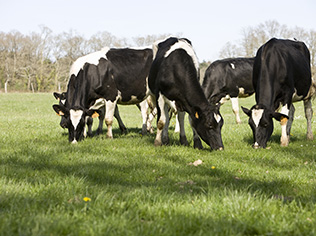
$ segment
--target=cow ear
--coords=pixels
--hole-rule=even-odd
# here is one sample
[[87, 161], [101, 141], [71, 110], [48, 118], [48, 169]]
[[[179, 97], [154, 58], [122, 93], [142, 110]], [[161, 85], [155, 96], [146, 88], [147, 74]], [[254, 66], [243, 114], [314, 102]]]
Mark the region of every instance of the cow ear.
[[99, 117], [101, 111], [99, 110], [94, 109], [90, 109], [86, 111], [86, 115], [91, 117], [94, 118]]
[[61, 98], [62, 94], [55, 92], [54, 91], [53, 95], [55, 98], [55, 99], [59, 101]]
[[247, 116], [251, 117], [251, 110], [248, 109], [242, 106], [241, 107], [243, 111]]
[[57, 115], [62, 116], [67, 116], [69, 115], [69, 111], [68, 110], [65, 106], [59, 105], [55, 105], [57, 104], [53, 105], [53, 108]]
[[276, 119], [277, 121], [281, 121], [282, 123], [282, 120], [286, 119], [287, 120], [290, 118], [288, 116], [277, 112], [273, 112], [272, 115], [272, 117]]

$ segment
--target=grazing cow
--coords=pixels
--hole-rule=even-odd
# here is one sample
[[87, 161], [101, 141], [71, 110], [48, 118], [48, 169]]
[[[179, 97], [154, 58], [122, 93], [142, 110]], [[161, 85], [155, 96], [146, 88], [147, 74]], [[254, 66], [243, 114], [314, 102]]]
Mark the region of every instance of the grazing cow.
[[[113, 49], [105, 48], [106, 49], [90, 54], [89, 59], [79, 68], [77, 67], [72, 73], [70, 80], [75, 77], [74, 82], [68, 84], [68, 97], [73, 97], [71, 102], [66, 99], [66, 105], [54, 105], [53, 108], [59, 114], [64, 115], [67, 120], [68, 125], [69, 141], [75, 143], [83, 138], [84, 129], [86, 117], [94, 115], [96, 111], [99, 114], [99, 108], [105, 105], [106, 109], [105, 116], [105, 122], [107, 125], [107, 137], [113, 138], [112, 131], [113, 114], [115, 110], [116, 104], [124, 104], [124, 105], [140, 103], [141, 106], [146, 106], [146, 101], [144, 101], [148, 95], [147, 79], [153, 59], [152, 49], [131, 49], [127, 48], [121, 49]], [[142, 112], [143, 118], [143, 124], [142, 133], [146, 133], [147, 112]]]
[[[255, 90], [255, 94], [256, 104], [250, 109], [242, 108], [245, 113], [249, 116], [249, 124], [253, 132], [254, 142], [254, 148], [262, 147], [265, 148], [270, 137], [273, 131], [273, 117], [280, 122], [282, 131], [281, 138], [281, 146], [288, 146], [290, 131], [294, 116], [294, 107], [292, 102], [304, 100], [305, 114], [307, 121], [307, 139], [313, 139], [311, 125], [312, 111], [311, 96], [315, 93], [315, 88], [312, 82], [310, 64], [310, 55], [309, 51], [304, 43], [297, 41], [272, 38], [272, 39], [258, 49], [255, 59], [253, 73], [253, 83]], [[281, 108], [280, 113], [275, 111]]]
[[[54, 97], [58, 100], [60, 105], [66, 105], [66, 103], [71, 104], [73, 99], [75, 88], [74, 90], [75, 81], [78, 71], [83, 67], [85, 63], [93, 63], [94, 58], [96, 55], [94, 54], [100, 54], [103, 50], [104, 52], [108, 50], [108, 48], [103, 48], [100, 52], [92, 53], [81, 57], [76, 60], [72, 65], [70, 69], [70, 76], [67, 87], [67, 92], [59, 93], [55, 92], [53, 93]], [[104, 119], [105, 117], [105, 108], [103, 105], [100, 109], [99, 116], [99, 125], [97, 129], [96, 134], [98, 135], [102, 133]], [[119, 114], [118, 107], [115, 108], [114, 117], [118, 120], [119, 127], [122, 133], [126, 133], [127, 130]], [[92, 136], [92, 128], [93, 120], [91, 117], [87, 117], [86, 121], [88, 128], [88, 136]], [[63, 128], [68, 128], [66, 116], [61, 116], [60, 126]], [[99, 104], [103, 102], [105, 105], [105, 101], [99, 100], [97, 103]], [[86, 136], [86, 129], [83, 134]]]
[[[105, 116], [105, 105], [99, 108], [99, 125], [96, 131], [97, 135], [101, 134], [103, 129], [103, 124]], [[114, 114], [114, 116], [117, 120], [122, 134], [127, 132], [127, 130], [119, 114], [118, 107], [116, 106]], [[64, 105], [65, 105], [67, 96], [67, 92], [64, 92], [60, 93], [54, 92], [53, 94], [55, 98], [59, 101], [59, 104]], [[91, 137], [92, 135], [92, 130], [93, 118], [88, 116], [86, 122], [88, 127], [88, 131], [87, 135]], [[67, 120], [65, 116], [61, 116], [60, 126], [63, 128], [68, 128]], [[105, 102], [103, 99], [103, 103], [105, 104]], [[102, 102], [102, 100], [99, 101]], [[73, 98], [68, 98], [71, 99]]]
[[212, 63], [206, 70], [202, 85], [202, 88], [209, 102], [214, 104], [219, 103], [224, 103], [225, 99], [231, 99], [232, 109], [235, 115], [236, 119], [236, 123], [240, 124], [241, 120], [239, 114], [238, 97], [246, 97], [250, 96], [254, 93], [254, 89], [252, 83], [252, 77], [254, 58], [226, 58], [228, 59], [218, 60]]
[[169, 118], [168, 111], [168, 105], [173, 109], [178, 111], [178, 120], [180, 124], [180, 143], [183, 145], [189, 145], [185, 135], [184, 126], [184, 116], [186, 111], [189, 114], [190, 122], [194, 132], [194, 147], [203, 148], [198, 135], [213, 149], [223, 149], [221, 134], [221, 128], [223, 124], [223, 120], [219, 112], [219, 108], [214, 105], [209, 104], [205, 96], [199, 83], [199, 69], [198, 60], [189, 40], [185, 39], [180, 39], [171, 37], [162, 42], [154, 44], [154, 54], [156, 54], [149, 76], [149, 87], [152, 95], [157, 106], [157, 134], [155, 140], [155, 145], [158, 146], [164, 144], [168, 144], [169, 140], [168, 135]]

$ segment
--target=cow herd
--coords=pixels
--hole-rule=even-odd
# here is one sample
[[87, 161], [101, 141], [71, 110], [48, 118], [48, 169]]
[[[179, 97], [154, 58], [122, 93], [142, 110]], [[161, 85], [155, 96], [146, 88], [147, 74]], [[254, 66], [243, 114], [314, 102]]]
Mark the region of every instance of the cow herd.
[[[309, 51], [304, 43], [296, 40], [272, 39], [259, 48], [254, 58], [230, 58], [213, 62], [207, 69], [204, 77], [200, 84], [198, 59], [190, 41], [184, 38], [170, 37], [162, 41], [155, 42], [151, 48], [104, 48], [97, 52], [89, 54], [76, 60], [72, 65], [66, 93], [54, 93], [55, 98], [59, 100], [59, 104], [52, 105], [55, 112], [62, 117], [60, 125], [68, 130], [69, 142], [76, 143], [81, 140], [87, 135], [92, 136], [91, 128], [94, 117], [100, 117], [99, 126], [97, 130], [97, 134], [102, 132], [104, 120], [107, 127], [107, 138], [113, 138], [112, 130], [113, 116], [117, 119], [121, 132], [126, 132], [126, 128], [121, 120], [117, 104], [127, 105], [134, 104], [138, 106], [141, 112], [143, 120], [142, 134], [146, 134], [151, 128], [152, 116], [157, 115], [157, 132], [154, 144], [157, 146], [169, 144], [168, 131], [170, 110], [177, 114], [180, 131], [180, 144], [188, 145], [184, 127], [184, 118], [186, 112], [189, 116], [189, 121], [193, 131], [194, 148], [203, 148], [200, 138], [214, 150], [220, 150], [224, 148], [221, 135], [221, 131], [224, 121], [220, 113], [220, 106], [226, 99], [231, 98], [233, 111], [236, 116], [236, 122], [240, 124], [238, 98], [255, 94], [256, 103], [251, 109], [241, 108], [249, 117], [249, 124], [253, 132], [254, 148], [265, 147], [273, 131], [273, 118], [279, 121], [282, 127], [281, 146], [287, 146], [289, 142], [289, 136], [295, 110], [292, 102], [304, 101], [305, 115], [307, 122], [307, 139], [313, 139], [311, 124], [312, 112], [311, 98], [315, 95], [316, 86], [311, 78], [310, 57]], [[147, 114], [150, 106], [153, 113]]]

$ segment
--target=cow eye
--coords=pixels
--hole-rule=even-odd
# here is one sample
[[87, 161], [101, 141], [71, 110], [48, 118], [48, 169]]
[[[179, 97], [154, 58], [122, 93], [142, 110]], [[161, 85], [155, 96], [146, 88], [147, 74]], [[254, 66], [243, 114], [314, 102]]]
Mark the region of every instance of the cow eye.
[[268, 123], [263, 123], [261, 124], [265, 129], [268, 125]]
[[211, 122], [211, 124], [209, 126], [210, 129], [215, 129], [213, 128], [217, 127], [217, 123], [215, 122]]

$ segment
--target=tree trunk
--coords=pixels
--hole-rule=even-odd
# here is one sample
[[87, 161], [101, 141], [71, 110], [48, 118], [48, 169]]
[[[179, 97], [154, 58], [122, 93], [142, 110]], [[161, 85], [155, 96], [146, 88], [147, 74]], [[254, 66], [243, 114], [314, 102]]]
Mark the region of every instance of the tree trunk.
[[31, 85], [32, 93], [34, 93], [34, 87], [32, 82]]
[[5, 83], [4, 88], [6, 94], [8, 92], [7, 88], [8, 84], [8, 80], [6, 80]]

